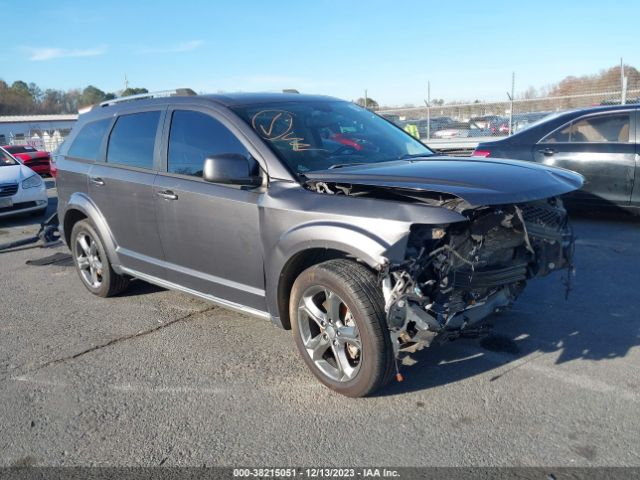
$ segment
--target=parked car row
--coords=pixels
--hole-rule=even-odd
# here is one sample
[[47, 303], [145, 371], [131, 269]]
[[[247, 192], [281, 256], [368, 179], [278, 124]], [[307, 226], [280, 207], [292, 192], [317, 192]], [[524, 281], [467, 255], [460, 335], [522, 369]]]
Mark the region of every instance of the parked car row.
[[425, 138], [433, 135], [435, 132], [446, 129], [458, 123], [452, 118], [444, 116], [433, 117], [429, 119], [405, 120], [400, 120], [400, 116], [389, 114], [383, 114], [380, 115], [401, 128], [405, 129], [410, 124], [416, 126], [420, 138]]
[[498, 127], [496, 123], [492, 122], [483, 122], [479, 124], [474, 121], [467, 122], [456, 122], [451, 124], [444, 128], [433, 133], [432, 137], [441, 139], [452, 138], [477, 137], [484, 137], [496, 135], [498, 134]]
[[[401, 121], [397, 115], [387, 118], [400, 127], [406, 129], [407, 125], [416, 125], [420, 138], [431, 138], [442, 139], [476, 137], [507, 136], [510, 132], [509, 117], [495, 115], [489, 115], [473, 117], [466, 121], [458, 121], [446, 116], [434, 117], [430, 119], [422, 119]], [[511, 133], [514, 133], [549, 114], [549, 112], [535, 112], [512, 115], [511, 123]]]

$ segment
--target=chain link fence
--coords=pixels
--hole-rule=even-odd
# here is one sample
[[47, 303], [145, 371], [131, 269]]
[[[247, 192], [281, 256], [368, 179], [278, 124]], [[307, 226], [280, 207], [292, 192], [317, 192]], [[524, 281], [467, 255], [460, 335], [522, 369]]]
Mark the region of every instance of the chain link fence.
[[640, 103], [640, 72], [633, 68], [629, 68], [629, 76], [621, 72], [621, 68], [617, 67], [602, 73], [598, 76], [584, 77], [569, 77], [541, 94], [532, 89], [518, 96], [506, 93], [509, 99], [502, 101], [446, 102], [439, 100], [426, 100], [425, 106], [415, 107], [380, 108], [377, 112], [400, 126], [415, 136], [428, 141], [448, 140], [471, 141], [475, 138], [488, 137], [501, 137], [513, 134], [552, 113], [564, 110], [604, 105], [629, 104]]

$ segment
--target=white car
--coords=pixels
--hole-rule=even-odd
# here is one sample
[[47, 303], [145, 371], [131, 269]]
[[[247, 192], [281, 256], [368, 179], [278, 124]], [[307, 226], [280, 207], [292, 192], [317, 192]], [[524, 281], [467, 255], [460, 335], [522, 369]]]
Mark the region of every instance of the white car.
[[469, 128], [448, 128], [446, 129], [440, 130], [433, 133], [432, 135], [434, 138], [445, 139], [465, 137], [469, 136]]
[[0, 147], [0, 218], [21, 213], [31, 213], [35, 215], [43, 215], [47, 208], [48, 200], [45, 183], [39, 175], [21, 163]]

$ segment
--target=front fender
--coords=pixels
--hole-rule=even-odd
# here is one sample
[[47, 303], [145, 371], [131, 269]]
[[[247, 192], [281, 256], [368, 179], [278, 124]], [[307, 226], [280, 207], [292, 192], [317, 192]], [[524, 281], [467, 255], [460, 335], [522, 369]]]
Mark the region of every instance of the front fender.
[[[84, 193], [76, 192], [71, 195], [65, 205], [63, 211], [59, 210], [60, 220], [60, 227], [63, 238], [66, 238], [64, 230], [71, 211], [75, 210], [79, 211], [83, 214], [93, 223], [97, 230], [103, 243], [108, 257], [112, 267], [116, 273], [122, 273], [120, 269], [120, 262], [117, 254], [115, 241], [110, 229], [102, 213], [95, 203]], [[66, 234], [70, 235], [70, 231]]]
[[[370, 230], [351, 224], [325, 220], [311, 222], [296, 226], [285, 232], [270, 250], [270, 254], [265, 258], [266, 286], [267, 302], [269, 310], [273, 315], [278, 315], [278, 289], [281, 275], [289, 261], [296, 257], [302, 252], [314, 249], [335, 250], [358, 259], [373, 269], [378, 270], [388, 263], [389, 259], [403, 254], [410, 229], [391, 221], [385, 230], [385, 238], [373, 234]], [[394, 226], [396, 230], [388, 230]], [[379, 222], [385, 223], [384, 219]]]
[[261, 203], [261, 233], [264, 251], [265, 287], [269, 312], [276, 318], [279, 314], [279, 285], [286, 265], [306, 250], [333, 250], [358, 259], [373, 269], [379, 269], [387, 262], [399, 262], [403, 260], [412, 225], [417, 223], [439, 225], [448, 224], [467, 220], [461, 215], [446, 208], [414, 203], [360, 197], [356, 198], [345, 195], [331, 195], [308, 191], [297, 184], [285, 182], [273, 182]]
[[[373, 268], [379, 268], [386, 260], [385, 253], [395, 245], [386, 240], [359, 226], [332, 221], [316, 221], [297, 226], [288, 231], [280, 237], [275, 249], [279, 257], [289, 259], [301, 251], [314, 248], [337, 249], [360, 259]], [[409, 232], [399, 231], [397, 237], [398, 241]]]

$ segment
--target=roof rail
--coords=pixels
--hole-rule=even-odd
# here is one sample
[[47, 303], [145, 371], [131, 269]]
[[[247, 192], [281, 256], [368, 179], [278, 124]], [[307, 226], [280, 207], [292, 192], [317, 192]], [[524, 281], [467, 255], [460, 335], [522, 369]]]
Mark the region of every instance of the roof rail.
[[190, 88], [179, 88], [179, 89], [160, 91], [146, 93], [127, 96], [105, 101], [99, 104], [100, 107], [104, 107], [126, 102], [152, 98], [158, 98], [176, 96], [193, 96], [198, 94]]

